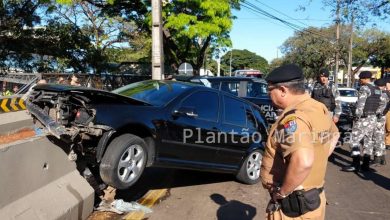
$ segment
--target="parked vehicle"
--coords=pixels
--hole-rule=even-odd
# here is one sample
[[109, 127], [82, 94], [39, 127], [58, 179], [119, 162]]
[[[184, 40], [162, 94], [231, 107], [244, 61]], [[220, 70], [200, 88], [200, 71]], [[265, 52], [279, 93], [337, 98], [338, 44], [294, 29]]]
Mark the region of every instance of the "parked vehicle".
[[342, 102], [349, 103], [356, 103], [358, 98], [358, 91], [356, 89], [352, 88], [346, 88], [342, 87], [344, 88], [338, 88], [339, 95], [340, 96], [336, 99]]
[[224, 91], [247, 100], [254, 103], [260, 107], [261, 112], [265, 118], [269, 125], [275, 122], [277, 115], [277, 109], [273, 107], [272, 102], [269, 96], [267, 89], [267, 82], [263, 79], [248, 77], [194, 77], [190, 78], [179, 78], [178, 80], [186, 81], [198, 84]]
[[[220, 172], [232, 173], [241, 181], [248, 184], [258, 183], [260, 176], [260, 168], [264, 144], [267, 137], [267, 125], [260, 112], [259, 108], [252, 103], [225, 92], [193, 84], [174, 81], [158, 81], [148, 80], [127, 85], [111, 92], [83, 87], [76, 87], [64, 85], [46, 84], [35, 86], [26, 104], [37, 124], [42, 123], [50, 134], [65, 142], [69, 143], [69, 151], [77, 154], [78, 160], [84, 160], [90, 166], [98, 166], [101, 179], [107, 184], [119, 189], [124, 189], [133, 185], [139, 178], [147, 166], [162, 166]], [[251, 138], [243, 140], [246, 136]]]
[[235, 70], [234, 72], [234, 76], [239, 77], [251, 77], [262, 78], [263, 74], [260, 70], [247, 69], [244, 69], [240, 70]]
[[342, 112], [340, 116], [339, 121], [337, 125], [341, 133], [341, 135], [340, 140], [344, 140], [347, 136], [345, 135], [349, 134], [347, 133], [352, 131], [353, 122], [356, 108], [356, 104], [358, 97], [358, 93], [356, 89], [352, 88], [342, 87], [338, 87], [338, 91], [339, 95], [337, 98], [338, 101], [340, 101]]

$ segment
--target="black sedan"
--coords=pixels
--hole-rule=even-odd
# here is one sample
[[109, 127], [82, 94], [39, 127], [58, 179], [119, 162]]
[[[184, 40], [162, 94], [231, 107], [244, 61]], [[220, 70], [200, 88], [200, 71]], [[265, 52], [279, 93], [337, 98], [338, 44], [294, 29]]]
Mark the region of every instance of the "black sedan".
[[38, 85], [34, 87], [27, 103], [27, 107], [37, 123], [43, 125], [51, 134], [64, 142], [68, 143], [70, 153], [77, 155], [78, 160], [83, 160], [93, 167], [99, 167], [99, 174], [102, 180], [107, 184], [120, 189], [128, 188], [138, 180], [146, 166], [160, 166], [232, 173], [241, 181], [248, 184], [253, 184], [259, 182], [261, 160], [267, 133], [267, 126], [260, 113], [259, 107], [247, 101], [225, 92], [189, 83], [170, 81], [156, 81], [150, 80], [131, 84], [110, 92], [88, 88], [51, 84]]

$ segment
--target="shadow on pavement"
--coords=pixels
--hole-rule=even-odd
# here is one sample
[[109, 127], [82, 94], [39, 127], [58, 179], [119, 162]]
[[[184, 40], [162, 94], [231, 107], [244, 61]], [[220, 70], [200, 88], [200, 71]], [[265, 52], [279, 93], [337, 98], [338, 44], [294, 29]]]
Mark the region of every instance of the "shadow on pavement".
[[256, 214], [256, 208], [250, 205], [241, 202], [236, 200], [232, 200], [228, 201], [226, 199], [223, 195], [217, 194], [212, 194], [210, 197], [215, 203], [220, 205], [220, 206], [217, 211], [217, 219], [220, 220], [226, 220], [230, 219], [235, 220], [235, 219], [246, 220], [250, 220], [254, 218]]
[[152, 168], [146, 168], [140, 179], [137, 182], [137, 183], [130, 188], [126, 190], [117, 190], [115, 199], [122, 199], [126, 201], [135, 201], [139, 199], [144, 195], [150, 190], [163, 189], [168, 189], [178, 187], [199, 185], [215, 183], [231, 181], [235, 181], [234, 175], [228, 174], [207, 172], [203, 172], [190, 170], [180, 170], [176, 169], [164, 168], [150, 167]]
[[341, 168], [350, 164], [351, 162], [351, 160], [350, 159], [346, 159], [346, 157], [350, 158], [350, 152], [347, 151], [339, 147], [337, 148], [336, 148], [332, 154], [328, 159], [328, 161], [332, 163]]
[[356, 175], [365, 180], [370, 180], [377, 185], [387, 190], [390, 190], [390, 179], [377, 173], [374, 169], [373, 171], [367, 172], [362, 172], [356, 173]]

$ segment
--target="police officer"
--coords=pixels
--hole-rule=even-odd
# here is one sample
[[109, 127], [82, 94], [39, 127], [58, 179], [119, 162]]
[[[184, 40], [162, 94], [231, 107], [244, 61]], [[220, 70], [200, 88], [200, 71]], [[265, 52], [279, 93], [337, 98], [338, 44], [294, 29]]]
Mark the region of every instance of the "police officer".
[[[385, 132], [385, 141], [386, 149], [390, 149], [390, 111], [388, 111], [390, 108], [390, 104], [388, 101], [386, 108], [385, 113], [387, 109], [387, 111], [386, 115]], [[389, 98], [390, 98], [390, 78], [386, 78], [386, 92]]]
[[390, 92], [386, 90], [387, 79], [383, 78], [380, 79], [376, 80], [375, 80], [374, 84], [379, 88], [380, 88], [382, 92], [385, 96], [386, 101], [386, 106], [384, 110], [381, 115], [378, 115], [376, 127], [374, 130], [374, 135], [373, 133], [374, 141], [374, 164], [377, 165], [385, 165], [386, 163], [385, 156], [386, 152], [385, 139], [385, 130], [386, 116], [390, 107], [389, 103], [390, 97]]
[[[375, 143], [374, 131], [377, 127], [378, 118], [381, 118], [386, 104], [386, 95], [376, 86], [372, 85], [371, 81], [372, 73], [368, 71], [364, 71], [359, 74], [359, 81], [361, 86], [358, 93], [358, 97], [355, 114], [356, 120], [353, 125], [350, 143], [352, 162], [351, 166], [343, 167], [343, 171], [351, 172], [352, 171], [369, 171], [370, 160]], [[360, 143], [363, 139], [363, 162], [360, 167]]]
[[341, 105], [339, 100], [336, 100], [339, 95], [339, 93], [336, 86], [329, 82], [329, 72], [328, 70], [324, 68], [325, 69], [321, 69], [317, 77], [317, 81], [314, 86], [311, 94], [312, 98], [324, 104], [327, 108], [332, 114], [334, 123], [337, 123], [341, 114], [342, 110], [341, 109]]
[[291, 216], [291, 210], [282, 204], [291, 204], [296, 207], [301, 207], [297, 200], [293, 198], [301, 193], [315, 192], [316, 196], [312, 199], [318, 202], [318, 206], [314, 210], [302, 212], [298, 211], [299, 217], [310, 219], [324, 219], [326, 202], [323, 187], [328, 158], [336, 145], [339, 136], [338, 129], [330, 118], [328, 109], [321, 103], [313, 99], [305, 92], [303, 72], [299, 67], [293, 64], [287, 64], [273, 70], [266, 78], [268, 85], [268, 91], [274, 105], [283, 110], [283, 111], [271, 128], [262, 162], [261, 173], [261, 179], [264, 187], [269, 190], [271, 196], [271, 200], [267, 208], [267, 219], [289, 219]]

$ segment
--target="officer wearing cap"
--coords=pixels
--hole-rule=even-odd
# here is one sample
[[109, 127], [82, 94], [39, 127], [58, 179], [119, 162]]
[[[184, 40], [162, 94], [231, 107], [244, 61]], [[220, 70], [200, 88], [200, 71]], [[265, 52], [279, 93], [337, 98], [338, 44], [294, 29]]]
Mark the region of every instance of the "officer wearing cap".
[[[283, 111], [271, 128], [268, 137], [261, 167], [261, 178], [263, 186], [268, 190], [271, 196], [270, 202], [267, 208], [267, 219], [288, 219], [289, 217], [296, 216], [309, 219], [324, 219], [326, 202], [323, 187], [328, 158], [336, 145], [339, 135], [338, 130], [334, 123], [329, 116], [329, 111], [323, 104], [313, 99], [305, 92], [303, 71], [299, 67], [293, 64], [287, 64], [273, 70], [266, 78], [268, 85], [268, 91], [274, 105]], [[315, 192], [311, 196], [313, 200], [319, 205], [311, 210], [305, 208], [301, 210], [297, 210], [291, 207], [303, 207], [298, 204], [297, 195], [300, 193], [308, 194], [310, 192]]]
[[386, 106], [383, 112], [377, 119], [376, 127], [374, 130], [373, 138], [374, 142], [373, 147], [374, 147], [373, 152], [374, 150], [374, 165], [385, 165], [386, 163], [385, 155], [386, 153], [385, 136], [385, 132], [386, 116], [390, 107], [389, 103], [390, 97], [389, 90], [388, 92], [386, 88], [387, 80], [388, 79], [382, 78], [375, 80], [374, 84], [381, 89], [383, 97], [386, 101]]
[[[361, 86], [358, 93], [358, 97], [355, 114], [356, 120], [353, 125], [350, 142], [352, 162], [351, 166], [343, 167], [343, 171], [351, 172], [352, 171], [369, 171], [370, 160], [373, 153], [373, 149], [376, 142], [375, 141], [374, 132], [377, 127], [378, 118], [383, 118], [383, 112], [386, 106], [386, 95], [382, 92], [380, 88], [371, 84], [372, 73], [368, 71], [364, 71], [359, 74], [359, 82]], [[363, 162], [360, 166], [361, 157], [360, 156], [360, 141], [363, 140]]]
[[341, 114], [341, 106], [340, 101], [336, 99], [339, 95], [339, 91], [338, 93], [337, 88], [333, 83], [330, 83], [328, 78], [329, 76], [329, 71], [325, 68], [320, 70], [318, 75], [317, 76], [317, 81], [314, 86], [311, 94], [313, 99], [314, 99], [324, 104], [328, 109], [331, 113], [334, 122], [337, 123]]

